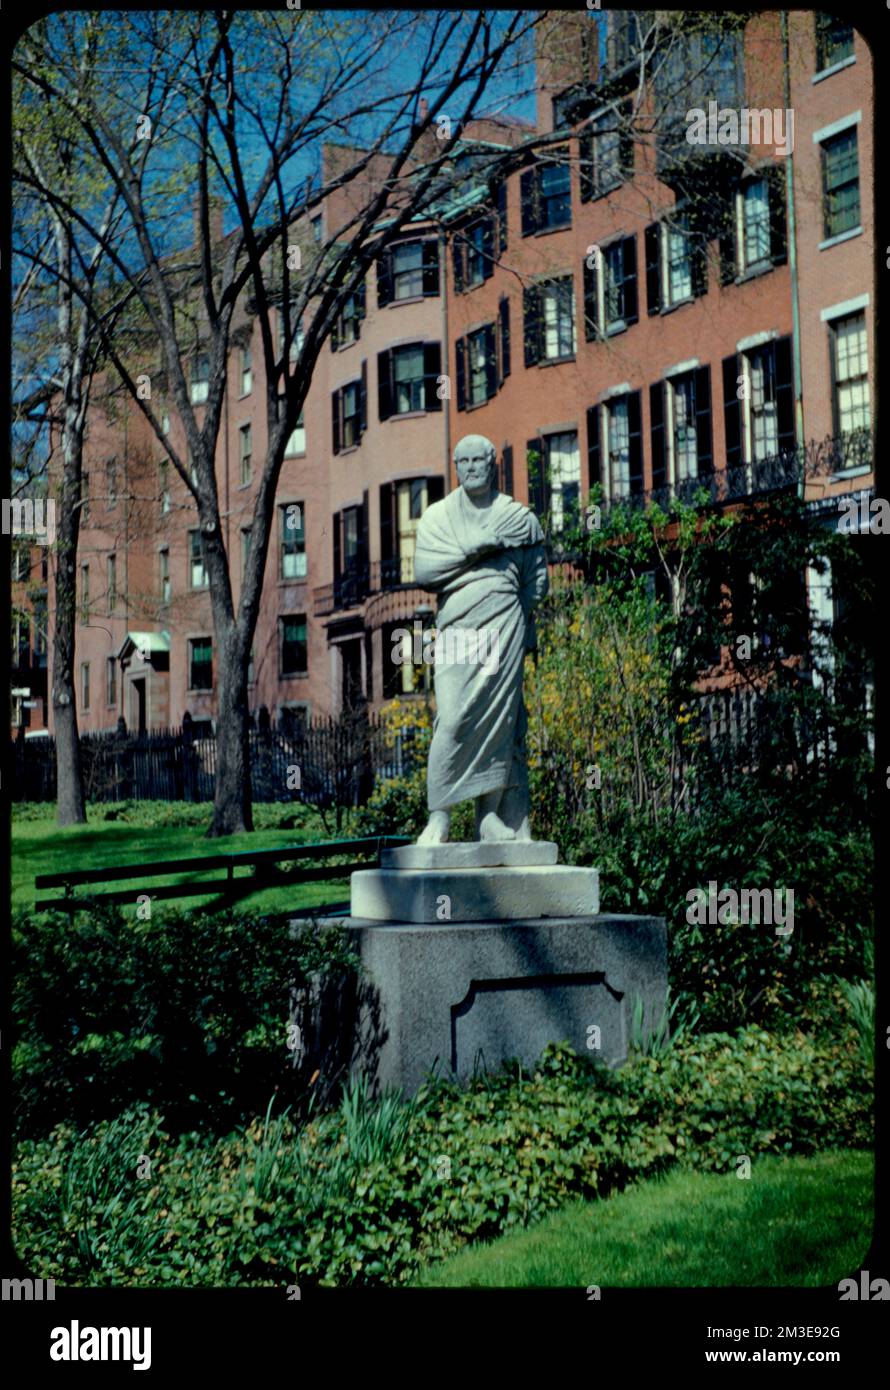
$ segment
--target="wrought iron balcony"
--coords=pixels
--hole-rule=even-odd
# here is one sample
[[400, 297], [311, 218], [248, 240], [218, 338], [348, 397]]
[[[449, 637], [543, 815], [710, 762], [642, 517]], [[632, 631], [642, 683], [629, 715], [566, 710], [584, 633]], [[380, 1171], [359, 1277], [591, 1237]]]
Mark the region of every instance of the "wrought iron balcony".
[[395, 556], [383, 561], [377, 561], [359, 566], [337, 578], [333, 584], [318, 587], [314, 591], [315, 616], [325, 616], [331, 613], [360, 607], [367, 598], [380, 593], [414, 586], [414, 560], [412, 556]]

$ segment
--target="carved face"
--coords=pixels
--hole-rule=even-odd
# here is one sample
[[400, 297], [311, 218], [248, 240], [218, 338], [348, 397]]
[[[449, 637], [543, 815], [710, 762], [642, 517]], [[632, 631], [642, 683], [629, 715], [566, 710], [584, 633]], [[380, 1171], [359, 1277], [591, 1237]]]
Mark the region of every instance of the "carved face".
[[456, 456], [456, 468], [459, 482], [470, 495], [483, 494], [491, 490], [494, 483], [496, 472], [496, 461], [494, 451], [489, 442], [479, 437], [472, 437], [463, 441]]

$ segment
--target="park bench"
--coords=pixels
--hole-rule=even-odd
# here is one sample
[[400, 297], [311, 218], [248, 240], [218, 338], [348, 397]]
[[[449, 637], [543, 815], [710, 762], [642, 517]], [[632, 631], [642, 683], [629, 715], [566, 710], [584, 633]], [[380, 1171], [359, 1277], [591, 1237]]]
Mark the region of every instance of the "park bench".
[[[355, 870], [379, 866], [381, 849], [412, 843], [408, 836], [371, 836], [265, 849], [251, 850], [84, 870], [73, 869], [35, 876], [35, 889], [64, 888], [64, 895], [35, 902], [36, 911], [53, 909], [72, 912], [98, 904], [131, 903], [144, 894], [155, 900], [221, 894], [220, 907], [265, 888], [347, 877]], [[216, 869], [225, 870], [225, 877], [175, 884], [144, 885], [145, 880], [177, 874], [202, 873]], [[126, 880], [132, 881], [129, 889], [75, 897], [74, 890], [93, 884], [106, 884]], [[289, 861], [321, 860], [361, 853], [363, 857], [345, 864], [297, 864], [287, 871], [278, 866]], [[319, 911], [318, 907], [292, 913], [296, 916]], [[340, 910], [346, 903], [322, 905]], [[246, 869], [251, 872], [236, 875], [236, 869]]]

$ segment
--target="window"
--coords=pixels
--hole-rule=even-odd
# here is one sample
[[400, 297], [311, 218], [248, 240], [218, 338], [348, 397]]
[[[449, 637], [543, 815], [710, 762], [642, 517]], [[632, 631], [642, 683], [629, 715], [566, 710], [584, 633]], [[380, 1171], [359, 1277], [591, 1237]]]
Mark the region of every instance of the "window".
[[393, 248], [392, 255], [392, 298], [396, 300], [420, 297], [423, 293], [423, 254], [424, 244], [420, 242], [409, 242]]
[[852, 25], [827, 14], [817, 12], [815, 16], [816, 32], [816, 68], [819, 73], [853, 56], [854, 52]]
[[710, 369], [706, 366], [672, 377], [666, 382], [655, 383], [650, 389], [650, 415], [652, 458], [652, 485], [654, 489], [661, 487], [669, 480], [675, 485], [691, 482], [710, 472], [713, 466], [710, 383]]
[[90, 565], [84, 562], [81, 566], [81, 620], [86, 623], [89, 619], [90, 587]]
[[591, 407], [587, 413], [588, 455], [588, 481], [590, 486], [601, 482], [608, 497], [619, 500], [642, 492], [643, 479], [641, 421], [641, 392], [634, 391], [609, 398], [602, 406]]
[[159, 551], [159, 587], [162, 604], [170, 603], [171, 593], [171, 584], [169, 560], [169, 551], [166, 547]]
[[360, 335], [361, 323], [365, 316], [365, 286], [363, 282], [355, 291], [344, 296], [332, 329], [330, 342], [332, 351], [357, 341]]
[[707, 234], [694, 227], [688, 214], [681, 212], [674, 215], [670, 221], [652, 224], [646, 229], [645, 240], [648, 314], [652, 315], [706, 293], [707, 287]]
[[379, 308], [394, 302], [422, 297], [436, 297], [439, 293], [439, 247], [436, 239], [402, 241], [384, 251], [377, 263], [377, 296]]
[[307, 574], [307, 559], [305, 541], [305, 528], [304, 509], [301, 503], [281, 504], [279, 508], [280, 522], [280, 578], [287, 580], [305, 579]]
[[285, 458], [305, 454], [306, 446], [304, 419], [304, 412], [302, 408], [295, 427], [289, 437], [285, 447]]
[[115, 657], [110, 657], [106, 659], [106, 705], [114, 707], [117, 703], [117, 663]]
[[81, 709], [87, 712], [90, 708], [90, 662], [82, 662], [81, 667]]
[[831, 322], [834, 398], [835, 432], [841, 434], [870, 427], [870, 403], [865, 315], [859, 313]]
[[586, 257], [583, 264], [585, 319], [585, 336], [587, 341], [623, 330], [638, 320], [636, 252], [636, 236], [631, 236], [612, 243], [601, 250], [598, 264], [589, 264], [594, 257]]
[[767, 179], [754, 179], [746, 182], [739, 198], [740, 214], [739, 242], [741, 249], [741, 266], [743, 271], [770, 259], [770, 212]]
[[27, 545], [15, 545], [12, 552], [12, 581], [26, 581], [30, 574], [30, 551]]
[[322, 215], [319, 213], [311, 218], [310, 226], [311, 226], [313, 241], [316, 243], [320, 243], [322, 239]]
[[280, 677], [285, 677], [305, 674], [308, 668], [307, 659], [308, 650], [307, 643], [307, 622], [305, 616], [283, 616], [279, 619], [280, 641]]
[[106, 505], [108, 510], [115, 509], [117, 502], [117, 464], [116, 460], [109, 460], [106, 466]]
[[[771, 460], [783, 453], [794, 449], [796, 444], [792, 368], [791, 339], [787, 336], [739, 355], [732, 355], [723, 361], [724, 424], [728, 467]], [[767, 478], [769, 470], [759, 470], [757, 477]]]
[[494, 325], [487, 325], [456, 342], [457, 383], [457, 408], [462, 411], [465, 407], [483, 403], [495, 395], [498, 388], [498, 368], [495, 330]]
[[361, 443], [362, 435], [367, 426], [366, 385], [366, 364], [363, 362], [361, 379], [348, 383], [333, 393], [332, 400], [332, 421], [333, 451], [336, 455], [343, 449], [355, 447]]
[[383, 484], [380, 488], [380, 532], [381, 586], [385, 589], [400, 584], [410, 584], [414, 577], [414, 558], [417, 523], [429, 505], [444, 497], [444, 478], [434, 476], [416, 478]]
[[250, 345], [240, 349], [240, 392], [241, 396], [245, 396], [251, 393], [252, 389], [252, 351]]
[[689, 240], [684, 227], [665, 227], [664, 244], [663, 288], [664, 302], [669, 305], [673, 305], [692, 296], [692, 272]]
[[438, 391], [441, 368], [441, 352], [439, 343], [419, 343], [394, 348], [378, 354], [378, 408], [381, 421], [394, 415], [422, 411], [442, 410], [442, 401]]
[[200, 530], [189, 530], [189, 588], [193, 590], [207, 588], [209, 583], [208, 575], [204, 559], [203, 542]]
[[252, 470], [252, 425], [248, 423], [239, 427], [240, 482], [242, 486], [249, 484]]
[[212, 650], [212, 639], [208, 637], [200, 637], [189, 640], [189, 689], [193, 691], [208, 691], [213, 689]]
[[829, 239], [860, 226], [860, 204], [857, 129], [855, 125], [821, 143], [825, 239]]
[[600, 197], [617, 187], [633, 174], [633, 136], [629, 125], [631, 113], [629, 106], [614, 107], [592, 119], [579, 138], [579, 150], [580, 196], [582, 201]]
[[571, 276], [567, 276], [527, 288], [523, 291], [525, 364], [529, 366], [543, 360], [557, 361], [571, 358], [576, 350], [576, 340], [573, 281]]
[[107, 567], [107, 611], [109, 615], [113, 614], [115, 608], [117, 603], [117, 580], [116, 555], [112, 554], [107, 557], [106, 565]]
[[454, 232], [452, 244], [455, 291], [460, 292], [482, 283], [492, 275], [495, 261], [495, 216], [487, 215]]
[[169, 485], [169, 465], [167, 461], [161, 461], [158, 465], [160, 501], [160, 509], [162, 515], [169, 513], [171, 507]]
[[729, 284], [740, 274], [760, 273], [787, 260], [786, 195], [784, 168], [774, 165], [758, 175], [744, 180], [716, 202], [710, 234], [716, 229], [719, 240], [721, 285]]
[[[290, 325], [291, 337], [289, 355], [289, 361], [292, 363], [298, 360], [303, 347], [304, 335], [302, 320], [297, 314], [296, 306], [291, 304], [290, 313]], [[278, 318], [278, 351], [280, 356], [284, 355], [287, 330], [284, 311], [279, 309]]]
[[552, 532], [558, 532], [578, 514], [580, 486], [580, 462], [577, 431], [546, 436], [544, 441], [547, 475], [549, 486], [549, 507]]
[[192, 359], [190, 385], [191, 385], [190, 398], [193, 404], [203, 403], [207, 401], [209, 394], [209, 355], [205, 353], [199, 353]]
[[522, 173], [520, 179], [521, 228], [523, 236], [565, 228], [571, 225], [570, 167], [565, 153], [561, 157], [557, 154], [548, 162], [541, 161], [533, 168]]

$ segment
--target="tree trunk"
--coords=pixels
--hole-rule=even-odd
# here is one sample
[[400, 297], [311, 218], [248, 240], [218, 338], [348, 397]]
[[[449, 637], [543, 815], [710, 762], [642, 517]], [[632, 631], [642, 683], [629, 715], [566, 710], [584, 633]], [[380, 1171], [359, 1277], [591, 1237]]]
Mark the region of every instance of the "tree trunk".
[[236, 630], [230, 627], [219, 644], [215, 788], [213, 820], [206, 836], [213, 838], [253, 829], [250, 766], [247, 678], [246, 664], [240, 651]]
[[[55, 621], [53, 639], [52, 696], [55, 741], [58, 821], [61, 826], [84, 824], [86, 819], [75, 697], [76, 559], [79, 514], [70, 499], [76, 494], [74, 476], [64, 478], [55, 582]], [[77, 489], [79, 493], [79, 465], [75, 470], [78, 476]]]

